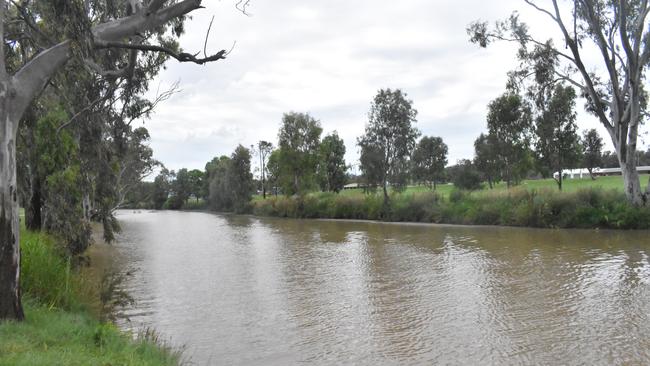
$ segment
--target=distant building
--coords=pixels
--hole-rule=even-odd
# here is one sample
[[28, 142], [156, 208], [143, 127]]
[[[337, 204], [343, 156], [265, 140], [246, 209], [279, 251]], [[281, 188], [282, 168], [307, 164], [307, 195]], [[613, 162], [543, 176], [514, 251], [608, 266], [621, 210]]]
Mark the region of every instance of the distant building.
[[[563, 177], [566, 178], [573, 179], [587, 177], [589, 176], [589, 171], [585, 168], [580, 169], [571, 169], [563, 170]], [[608, 176], [621, 175], [621, 167], [617, 168], [594, 168], [592, 172], [594, 176]], [[636, 168], [638, 172], [644, 174], [650, 173], [650, 166], [640, 166]], [[553, 175], [554, 179], [558, 179], [558, 173], [556, 171]]]
[[343, 189], [345, 190], [356, 189], [360, 189], [368, 187], [364, 184], [356, 183], [352, 183], [350, 184], [344, 185]]

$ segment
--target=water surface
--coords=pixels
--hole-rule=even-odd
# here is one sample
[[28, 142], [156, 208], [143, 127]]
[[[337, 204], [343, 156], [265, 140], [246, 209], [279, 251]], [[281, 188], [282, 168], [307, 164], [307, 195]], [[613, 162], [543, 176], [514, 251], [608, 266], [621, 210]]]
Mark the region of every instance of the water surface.
[[223, 216], [208, 213], [123, 211], [118, 216], [124, 229], [116, 244], [122, 262], [119, 269], [134, 272], [125, 285], [137, 303], [121, 312], [121, 325], [135, 330], [150, 326], [177, 345], [186, 345], [185, 357], [199, 365], [279, 365], [302, 364], [326, 365], [347, 364], [372, 365], [489, 364], [650, 364], [650, 239], [647, 232], [626, 232], [468, 227], [446, 227]]

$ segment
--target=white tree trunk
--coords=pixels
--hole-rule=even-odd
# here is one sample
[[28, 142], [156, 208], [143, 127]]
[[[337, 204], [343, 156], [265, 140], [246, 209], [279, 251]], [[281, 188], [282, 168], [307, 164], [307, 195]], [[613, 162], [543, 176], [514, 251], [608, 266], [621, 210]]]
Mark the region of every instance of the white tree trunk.
[[20, 253], [19, 230], [19, 215], [17, 195], [15, 141], [17, 122], [11, 120], [9, 110], [11, 100], [8, 96], [10, 88], [6, 79], [0, 82], [0, 319], [23, 319], [24, 315], [20, 299]]

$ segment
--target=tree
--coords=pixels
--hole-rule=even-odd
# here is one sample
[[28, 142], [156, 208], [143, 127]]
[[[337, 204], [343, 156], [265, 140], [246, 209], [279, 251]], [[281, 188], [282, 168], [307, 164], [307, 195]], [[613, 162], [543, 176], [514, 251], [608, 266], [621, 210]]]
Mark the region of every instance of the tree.
[[212, 209], [220, 211], [233, 211], [239, 213], [245, 212], [251, 199], [254, 188], [253, 176], [251, 172], [251, 151], [240, 144], [230, 157], [224, 156], [214, 159], [209, 164], [209, 176], [211, 180], [209, 186], [209, 202]]
[[286, 193], [291, 194], [299, 194], [309, 187], [313, 180], [316, 170], [318, 162], [318, 152], [322, 130], [320, 123], [308, 114], [291, 112], [283, 115], [282, 124], [278, 137], [280, 153], [279, 157], [280, 173], [280, 179]]
[[273, 150], [273, 145], [271, 142], [263, 141], [263, 140], [258, 142], [257, 151], [259, 159], [260, 165], [260, 171], [261, 183], [262, 187], [263, 199], [266, 199], [266, 189], [267, 191], [266, 182], [266, 170], [267, 172], [266, 165], [269, 157]]
[[[20, 263], [18, 197], [16, 173], [16, 139], [20, 121], [27, 108], [42, 90], [53, 75], [71, 58], [84, 59], [82, 63], [104, 75], [112, 77], [128, 77], [133, 71], [133, 62], [126, 62], [126, 66], [117, 70], [106, 70], [92, 60], [92, 53], [110, 49], [123, 49], [131, 51], [125, 59], [132, 61], [137, 58], [137, 51], [164, 53], [182, 62], [204, 63], [223, 59], [227, 52], [223, 50], [212, 56], [200, 58], [188, 53], [177, 52], [174, 48], [148, 43], [152, 39], [159, 39], [166, 30], [166, 26], [171, 24], [178, 35], [182, 32], [182, 21], [187, 14], [201, 7], [201, 0], [181, 0], [177, 1], [153, 0], [146, 2], [136, 0], [113, 5], [127, 5], [106, 7], [103, 2], [38, 1], [36, 5], [0, 0], [0, 31], [3, 35], [3, 41], [0, 45], [0, 197], [0, 254], [0, 308], [0, 319], [24, 319], [20, 295]], [[29, 31], [5, 32], [5, 28], [10, 29], [15, 26]]]
[[194, 169], [188, 172], [189, 176], [189, 180], [190, 194], [194, 196], [197, 203], [202, 195], [204, 175], [203, 171], [196, 169]]
[[602, 155], [603, 142], [602, 139], [598, 133], [596, 129], [592, 129], [584, 131], [583, 136], [583, 163], [589, 172], [589, 173], [593, 181], [596, 178], [593, 174], [593, 169], [602, 165], [603, 160]]
[[161, 171], [154, 180], [153, 187], [153, 191], [152, 198], [154, 209], [159, 210], [163, 208], [165, 203], [168, 199], [171, 188], [171, 173], [167, 169], [163, 167]]
[[480, 174], [473, 164], [470, 160], [463, 159], [458, 161], [454, 171], [452, 179], [455, 187], [465, 190], [477, 190], [481, 189], [481, 178]]
[[501, 175], [506, 182], [508, 187], [518, 183], [526, 173], [529, 166], [529, 161], [528, 152], [530, 143], [529, 136], [529, 131], [531, 127], [531, 113], [529, 108], [521, 96], [510, 91], [504, 94], [490, 103], [488, 107], [488, 114], [487, 119], [489, 134], [494, 136], [496, 155], [501, 163], [502, 171]]
[[333, 133], [324, 137], [320, 145], [319, 160], [319, 174], [321, 189], [324, 191], [338, 192], [343, 189], [346, 182], [346, 174], [347, 168], [345, 158], [346, 148], [344, 142], [338, 135], [335, 130]]
[[192, 179], [187, 168], [181, 168], [176, 174], [175, 179], [172, 185], [172, 189], [173, 195], [177, 201], [180, 206], [178, 207], [174, 207], [174, 209], [180, 209], [185, 204], [186, 204], [193, 189], [192, 184]]
[[428, 183], [435, 191], [437, 181], [441, 180], [444, 174], [444, 170], [447, 162], [448, 147], [440, 137], [430, 137], [424, 136], [419, 142], [412, 157], [414, 173], [414, 176], [417, 181]]
[[560, 190], [562, 190], [563, 174], [564, 169], [580, 162], [580, 150], [579, 137], [577, 133], [576, 114], [574, 110], [576, 94], [574, 89], [570, 86], [556, 85], [548, 99], [541, 103], [540, 113], [536, 118], [534, 130], [536, 138], [535, 146], [538, 162], [543, 175], [547, 172], [557, 172], [558, 178], [554, 177]]
[[231, 180], [229, 179], [231, 160], [229, 156], [222, 156], [220, 158], [215, 158], [206, 166], [207, 172], [206, 176], [209, 180], [208, 199], [210, 207], [214, 210], [221, 211], [230, 210], [233, 201], [232, 188], [230, 185]]
[[[471, 41], [485, 47], [495, 40], [505, 40], [517, 42], [520, 47], [518, 54], [522, 65], [520, 75], [534, 74], [538, 70], [548, 70], [555, 78], [572, 84], [587, 101], [586, 107], [589, 112], [595, 115], [608, 132], [615, 149], [624, 180], [625, 193], [629, 202], [635, 205], [647, 205], [650, 194], [650, 181], [642, 192], [636, 165], [636, 156], [639, 128], [647, 112], [647, 99], [645, 87], [646, 72], [650, 59], [650, 30], [647, 26], [647, 18], [650, 11], [650, 2], [625, 0], [617, 1], [574, 1], [568, 10], [556, 0], [551, 0], [551, 8], [544, 8], [532, 0], [524, 0], [527, 4], [547, 16], [562, 35], [562, 48], [556, 48], [551, 40], [544, 42], [530, 35], [527, 25], [520, 21], [517, 14], [513, 14], [508, 21], [499, 22], [493, 30], [484, 22], [474, 22], [468, 28]], [[601, 57], [592, 59], [597, 61], [589, 64], [585, 55], [593, 50], [597, 51]]]
[[117, 195], [115, 204], [113, 204], [111, 210], [114, 211], [123, 205], [129, 192], [133, 189], [144, 179], [152, 174], [155, 168], [161, 166], [160, 162], [153, 158], [153, 150], [147, 144], [150, 138], [149, 133], [145, 127], [140, 127], [133, 130], [129, 127], [124, 146], [124, 152], [119, 160], [119, 169], [116, 182], [116, 191]]
[[251, 172], [251, 154], [250, 150], [239, 144], [231, 156], [230, 163], [230, 171], [227, 177], [230, 181], [229, 185], [232, 189], [231, 193], [233, 197], [232, 202], [232, 209], [239, 214], [245, 212], [250, 202], [254, 189], [253, 176]]
[[389, 184], [396, 190], [401, 190], [406, 186], [409, 170], [409, 158], [416, 144], [416, 140], [421, 133], [413, 125], [416, 121], [417, 112], [412, 105], [412, 101], [407, 99], [407, 95], [400, 90], [383, 89], [378, 91], [373, 101], [369, 115], [369, 122], [366, 126], [365, 134], [356, 140], [361, 150], [361, 169], [369, 183], [373, 185], [381, 184], [384, 196], [384, 205], [388, 207], [389, 199], [387, 190]]
[[278, 185], [280, 173], [280, 150], [276, 149], [270, 153], [267, 164], [268, 178], [268, 182], [271, 186], [274, 195], [277, 196], [278, 194]]
[[488, 182], [490, 190], [492, 189], [494, 184], [499, 182], [501, 179], [500, 175], [501, 167], [496, 147], [497, 144], [494, 135], [487, 134], [482, 134], [475, 140], [474, 144], [475, 152], [474, 165], [479, 172], [483, 175]]

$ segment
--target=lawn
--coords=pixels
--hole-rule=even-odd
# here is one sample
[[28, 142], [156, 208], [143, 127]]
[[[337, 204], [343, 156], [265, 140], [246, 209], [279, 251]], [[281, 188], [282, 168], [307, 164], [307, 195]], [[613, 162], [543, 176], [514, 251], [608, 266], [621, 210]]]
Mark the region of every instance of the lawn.
[[[606, 176], [600, 177], [594, 180], [588, 177], [581, 179], [567, 179], [563, 181], [563, 191], [568, 192], [574, 192], [580, 189], [586, 188], [597, 187], [606, 190], [614, 189], [623, 192], [623, 180], [621, 176]], [[557, 190], [557, 183], [553, 178], [547, 179], [525, 180], [517, 187], [522, 187], [531, 190], [550, 189]], [[453, 184], [440, 184], [435, 191], [443, 197], [448, 197], [450, 192], [454, 189]], [[483, 193], [508, 190], [505, 182], [499, 182], [491, 191], [485, 183], [483, 190], [476, 193]], [[409, 186], [405, 193], [427, 192], [431, 190], [425, 186]], [[363, 193], [363, 189], [342, 190], [341, 195], [352, 196]], [[643, 188], [646, 185], [650, 176], [648, 175], [641, 175], [640, 180]]]

